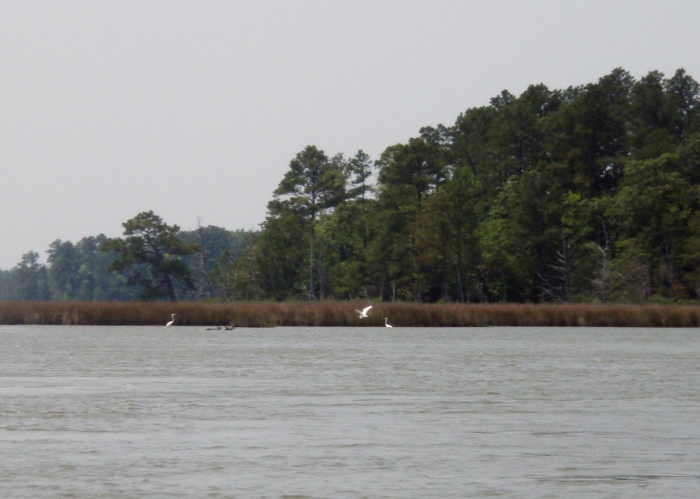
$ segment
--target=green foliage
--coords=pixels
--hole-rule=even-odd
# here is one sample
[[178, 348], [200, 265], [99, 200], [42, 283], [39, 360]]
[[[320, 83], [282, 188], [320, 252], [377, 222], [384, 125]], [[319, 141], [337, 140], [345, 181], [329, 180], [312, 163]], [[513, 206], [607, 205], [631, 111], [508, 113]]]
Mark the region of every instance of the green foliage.
[[33, 251], [30, 251], [23, 255], [19, 263], [11, 269], [6, 271], [0, 271], [0, 301], [45, 301], [51, 299], [48, 280], [47, 269], [45, 265], [39, 264], [39, 254]]
[[5, 276], [9, 283], [7, 287], [7, 300], [28, 301], [45, 301], [50, 299], [50, 295], [48, 287], [47, 268], [43, 265], [39, 264], [39, 254], [33, 251], [30, 251], [23, 255], [20, 262], [12, 269]]
[[637, 81], [620, 67], [592, 84], [555, 91], [534, 84], [517, 97], [504, 90], [487, 105], [461, 113], [453, 127], [426, 127], [405, 143], [389, 146], [377, 160], [377, 188], [367, 189], [370, 159], [361, 152], [348, 162], [337, 156], [335, 162], [343, 165], [332, 178], [347, 183], [328, 192], [345, 192], [344, 200], [314, 203], [312, 184], [300, 172], [317, 171], [328, 162], [318, 149], [311, 146], [297, 156], [275, 194], [256, 251], [263, 270], [262, 293], [277, 299], [330, 297], [340, 299], [366, 296], [386, 300], [435, 301], [518, 301], [522, 302], [645, 301], [656, 295], [673, 301], [700, 297], [700, 254], [698, 199], [700, 184], [700, 110], [698, 84], [681, 69], [668, 79], [654, 71]]
[[362, 184], [366, 179], [364, 167], [365, 157], [359, 152], [351, 168], [340, 154], [331, 160], [320, 150], [313, 146], [308, 146], [290, 162], [289, 169], [275, 191], [273, 200], [268, 203], [268, 217], [263, 226], [263, 233], [260, 242], [258, 265], [269, 296], [279, 300], [296, 297], [309, 299], [324, 298], [326, 289], [326, 272], [325, 259], [327, 248], [317, 242], [317, 225], [319, 218], [345, 200], [346, 192], [345, 187], [349, 172], [353, 167]]
[[127, 301], [135, 299], [137, 296], [134, 290], [129, 288], [125, 277], [106, 270], [118, 256], [115, 252], [101, 251], [101, 247], [107, 239], [103, 234], [96, 237], [87, 237], [82, 239], [75, 245], [69, 241], [63, 242], [59, 240], [54, 241], [47, 252], [48, 276], [52, 299], [63, 301]]
[[140, 299], [149, 300], [167, 297], [172, 302], [177, 301], [176, 288], [194, 288], [191, 272], [180, 257], [193, 254], [199, 250], [199, 246], [185, 243], [178, 237], [180, 230], [177, 225], [169, 226], [151, 211], [140, 213], [135, 217], [123, 223], [125, 239], [107, 239], [101, 246], [101, 251], [114, 251], [120, 256], [109, 265], [108, 270], [127, 275], [127, 285], [137, 287], [141, 290]]
[[[329, 156], [311, 144], [294, 157], [268, 204], [268, 215], [259, 232], [230, 231], [216, 227], [202, 227], [183, 233], [147, 211], [124, 224], [126, 239], [86, 238], [77, 243], [54, 241], [46, 266], [39, 264], [36, 255], [29, 252], [15, 268], [0, 272], [0, 299], [59, 300], [133, 299], [138, 291], [142, 299], [163, 298], [193, 300], [316, 300], [339, 299], [430, 302], [627, 302], [700, 300], [700, 85], [681, 68], [669, 77], [655, 70], [637, 80], [620, 67], [594, 82], [557, 91], [533, 84], [517, 97], [504, 89], [485, 106], [465, 110], [452, 126], [421, 127], [417, 136], [386, 148], [375, 162], [360, 149], [353, 157]], [[119, 273], [104, 272], [105, 266]]]
[[194, 285], [192, 289], [183, 291], [183, 298], [189, 300], [212, 300], [220, 297], [225, 300], [229, 300], [227, 293], [222, 294], [222, 289], [212, 276], [215, 270], [219, 269], [222, 261], [230, 261], [238, 259], [248, 246], [251, 238], [255, 239], [256, 233], [241, 230], [231, 231], [215, 226], [199, 227], [189, 231], [182, 231], [177, 235], [184, 243], [199, 246], [200, 251], [181, 257], [190, 270]]
[[244, 236], [240, 250], [233, 254], [229, 249], [225, 249], [207, 274], [216, 289], [215, 295], [228, 302], [239, 301], [259, 300], [261, 296], [258, 281], [259, 275], [255, 258], [255, 246], [258, 235], [254, 233], [249, 233]]

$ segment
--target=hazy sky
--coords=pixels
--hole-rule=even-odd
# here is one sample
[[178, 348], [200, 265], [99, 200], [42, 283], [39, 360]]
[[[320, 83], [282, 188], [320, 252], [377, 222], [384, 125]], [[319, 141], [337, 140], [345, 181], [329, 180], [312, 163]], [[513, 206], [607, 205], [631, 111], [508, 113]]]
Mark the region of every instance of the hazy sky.
[[230, 229], [255, 228], [264, 220], [267, 203], [295, 154], [311, 143], [331, 155], [341, 152], [351, 156], [361, 147], [375, 159], [385, 147], [414, 137], [423, 125], [452, 124], [465, 109], [486, 104], [504, 88], [518, 95], [530, 84], [543, 83], [554, 89], [591, 82], [621, 66], [638, 78], [655, 69], [670, 75], [681, 66], [700, 81], [700, 4], [697, 0], [513, 1], [210, 1], [25, 1], [0, 1], [0, 268], [11, 268], [29, 249], [43, 254], [54, 239], [71, 240], [98, 234], [121, 236], [122, 222], [145, 210], [153, 210], [168, 223], [194, 229], [197, 220]]

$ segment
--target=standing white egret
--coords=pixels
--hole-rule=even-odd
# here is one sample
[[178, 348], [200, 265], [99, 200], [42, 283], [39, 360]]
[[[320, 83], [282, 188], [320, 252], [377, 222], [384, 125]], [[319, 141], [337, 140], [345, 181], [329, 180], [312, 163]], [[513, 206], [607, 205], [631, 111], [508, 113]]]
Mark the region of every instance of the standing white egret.
[[357, 311], [359, 315], [359, 319], [366, 318], [368, 317], [367, 312], [373, 307], [370, 305], [362, 310], [362, 311], [356, 309], [356, 313]]
[[172, 320], [167, 323], [166, 326], [167, 327], [169, 327], [173, 325], [175, 320], [175, 315], [177, 314], [171, 314]]
[[394, 327], [393, 326], [389, 324], [388, 325], [388, 320], [385, 316], [385, 327], [390, 328]]

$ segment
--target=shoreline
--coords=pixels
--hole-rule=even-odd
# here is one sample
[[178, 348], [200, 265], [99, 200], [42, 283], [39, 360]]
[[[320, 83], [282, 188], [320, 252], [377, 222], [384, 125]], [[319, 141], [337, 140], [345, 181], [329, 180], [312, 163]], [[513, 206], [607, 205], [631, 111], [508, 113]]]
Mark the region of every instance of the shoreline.
[[454, 304], [374, 303], [367, 319], [359, 319], [355, 310], [365, 308], [368, 302], [239, 302], [235, 303], [161, 302], [150, 303], [136, 302], [0, 302], [0, 325], [166, 325], [172, 313], [176, 314], [175, 325], [198, 326], [270, 327], [281, 326], [307, 326], [384, 327], [384, 316], [396, 327], [485, 327], [490, 326], [551, 327], [700, 327], [700, 306], [692, 305], [568, 304]]

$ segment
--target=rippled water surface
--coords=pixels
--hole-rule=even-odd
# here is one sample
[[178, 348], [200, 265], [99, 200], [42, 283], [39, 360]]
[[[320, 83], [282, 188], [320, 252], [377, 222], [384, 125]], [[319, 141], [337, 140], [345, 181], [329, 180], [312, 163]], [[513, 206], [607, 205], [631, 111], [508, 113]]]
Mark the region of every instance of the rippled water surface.
[[392, 498], [463, 497], [554, 498], [700, 498], [700, 338], [696, 329], [481, 328], [437, 329], [409, 328], [289, 328], [212, 331], [189, 327], [69, 327], [1, 326], [0, 331], [0, 497], [54, 498], [63, 497], [195, 498], [264, 497]]

